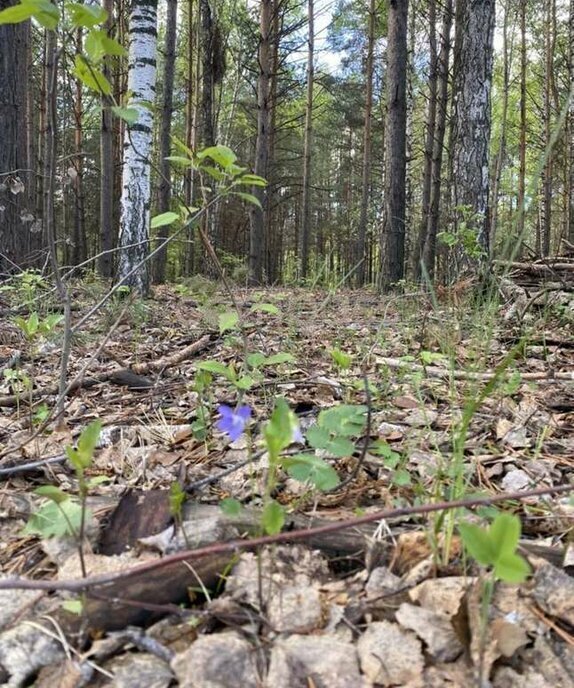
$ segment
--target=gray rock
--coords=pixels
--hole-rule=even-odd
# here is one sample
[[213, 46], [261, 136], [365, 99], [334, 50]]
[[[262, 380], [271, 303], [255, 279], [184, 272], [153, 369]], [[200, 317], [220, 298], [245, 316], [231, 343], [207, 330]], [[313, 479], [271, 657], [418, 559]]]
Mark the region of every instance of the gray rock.
[[355, 647], [351, 644], [335, 639], [331, 636], [309, 636], [293, 635], [286, 639], [277, 641], [272, 648], [268, 675], [264, 684], [265, 688], [309, 688], [310, 684], [317, 688], [369, 688], [370, 684], [361, 676]]
[[[4, 686], [20, 686], [25, 683], [26, 679], [35, 674], [43, 667], [60, 662], [65, 658], [65, 654], [59, 641], [54, 639], [37, 627], [24, 622], [0, 634], [0, 663], [9, 677]], [[50, 626], [49, 632], [54, 632]]]
[[155, 688], [167, 688], [173, 680], [174, 676], [168, 664], [157, 657], [147, 653], [139, 653], [137, 654], [127, 654], [113, 660], [106, 668], [114, 674], [114, 678], [111, 684], [113, 688]]
[[357, 642], [357, 647], [361, 669], [367, 678], [372, 682], [382, 686], [399, 686], [407, 684], [411, 688], [422, 685], [422, 679], [424, 664], [421, 643], [413, 633], [403, 630], [396, 624], [386, 621], [371, 623]]
[[200, 637], [186, 651], [176, 655], [172, 662], [172, 668], [179, 682], [180, 688], [259, 688], [261, 684], [257, 671], [255, 650], [249, 642], [233, 631], [220, 634]]
[[321, 599], [319, 592], [316, 588], [309, 586], [289, 586], [277, 592], [269, 601], [266, 609], [271, 627], [278, 632], [301, 633], [308, 633], [323, 626]]

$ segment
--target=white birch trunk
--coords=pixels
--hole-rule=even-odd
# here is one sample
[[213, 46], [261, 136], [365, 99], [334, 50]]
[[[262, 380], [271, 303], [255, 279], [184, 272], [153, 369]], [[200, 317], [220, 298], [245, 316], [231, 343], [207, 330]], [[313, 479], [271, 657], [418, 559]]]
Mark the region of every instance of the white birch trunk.
[[139, 110], [138, 120], [133, 124], [126, 126], [123, 155], [123, 166], [119, 244], [121, 248], [118, 273], [119, 280], [142, 295], [147, 294], [149, 287], [149, 267], [147, 262], [136, 268], [149, 254], [151, 188], [150, 181], [150, 162], [153, 128], [153, 113], [151, 107], [155, 98], [157, 35], [157, 0], [132, 0], [129, 31], [130, 38], [128, 74], [128, 90], [131, 94], [130, 107]]

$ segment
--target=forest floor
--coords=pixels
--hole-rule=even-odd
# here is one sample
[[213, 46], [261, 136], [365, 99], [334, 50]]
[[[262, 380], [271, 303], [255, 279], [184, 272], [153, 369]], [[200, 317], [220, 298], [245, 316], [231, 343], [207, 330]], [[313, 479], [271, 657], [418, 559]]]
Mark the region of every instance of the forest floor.
[[[517, 318], [508, 316], [510, 305], [474, 306], [467, 294], [444, 291], [438, 304], [421, 292], [384, 298], [368, 290], [236, 289], [239, 322], [226, 294], [207, 281], [195, 280], [184, 286], [156, 288], [150, 301], [112, 300], [74, 335], [67, 379], [77, 382], [66, 398], [65, 423], [43, 422], [57, 395], [62, 342], [59, 328], [45, 320], [51, 298], [40, 299], [38, 328], [24, 337], [14, 314], [29, 322], [30, 308], [20, 308], [13, 293], [0, 294], [0, 477], [2, 481], [0, 521], [0, 684], [16, 685], [339, 688], [378, 686], [574, 686], [574, 506], [569, 492], [521, 497], [515, 493], [571, 485], [574, 465], [574, 306], [535, 303]], [[89, 484], [82, 556], [61, 518], [63, 493], [77, 496], [80, 484], [63, 448], [74, 446], [82, 430], [97, 418], [103, 423], [98, 445], [84, 471]], [[263, 450], [264, 428], [279, 397], [286, 399], [307, 442], [293, 442], [276, 474]], [[235, 442], [217, 428], [219, 405], [250, 407], [252, 416]], [[271, 497], [287, 514], [275, 542], [257, 547], [241, 543], [274, 530], [262, 512]], [[76, 284], [72, 322], [77, 322], [105, 288], [97, 282]], [[304, 451], [319, 458], [313, 480], [329, 489], [314, 489], [288, 461]], [[455, 499], [482, 500], [479, 506], [421, 514], [415, 508]], [[520, 534], [511, 518], [499, 544], [485, 525], [502, 512], [519, 517]], [[526, 582], [510, 582], [517, 553], [529, 563]], [[329, 426], [329, 409], [346, 408], [348, 427]], [[457, 528], [463, 521], [477, 541], [465, 551]], [[37, 487], [55, 486], [62, 492], [36, 494]], [[34, 582], [14, 590], [15, 575]], [[328, 437], [324, 447], [317, 439], [317, 426]], [[201, 547], [201, 557], [180, 553]], [[324, 527], [353, 521], [351, 528]], [[341, 483], [331, 485], [334, 469]]]

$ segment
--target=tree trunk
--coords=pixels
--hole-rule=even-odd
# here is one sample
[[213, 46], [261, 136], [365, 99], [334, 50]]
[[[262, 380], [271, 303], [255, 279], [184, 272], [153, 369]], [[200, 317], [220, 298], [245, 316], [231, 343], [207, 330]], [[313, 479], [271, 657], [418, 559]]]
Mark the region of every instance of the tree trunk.
[[436, 241], [439, 224], [441, 195], [443, 150], [446, 127], [448, 104], [449, 67], [453, 5], [453, 0], [446, 0], [441, 29], [441, 42], [439, 54], [437, 60], [437, 95], [436, 126], [433, 144], [431, 172], [431, 189], [425, 241], [422, 254], [422, 259], [427, 275], [432, 279], [435, 273]]
[[155, 94], [157, 29], [157, 0], [133, 0], [129, 28], [130, 35], [128, 89], [133, 99], [130, 106], [138, 110], [138, 121], [127, 126], [124, 144], [124, 159], [121, 203], [119, 281], [145, 296], [149, 289], [149, 273], [146, 259], [149, 253], [150, 207], [150, 161], [153, 127], [153, 111], [139, 103], [146, 102], [154, 103]]
[[384, 290], [404, 277], [404, 268], [406, 173], [406, 111], [407, 35], [408, 0], [390, 0], [388, 11], [387, 80], [387, 112], [385, 130], [386, 153], [385, 172], [384, 216], [382, 238], [382, 264], [381, 285]]
[[549, 256], [552, 220], [552, 189], [553, 167], [553, 152], [551, 147], [552, 127], [552, 114], [553, 48], [554, 44], [553, 35], [553, 18], [555, 11], [555, 0], [546, 0], [546, 12], [544, 34], [545, 32], [545, 62], [543, 96], [543, 113], [545, 154], [545, 160], [542, 175], [542, 196], [541, 217], [538, 249], [540, 256]]
[[568, 124], [569, 140], [568, 144], [569, 154], [569, 173], [568, 196], [568, 238], [571, 243], [574, 242], [574, 0], [570, 0], [569, 11], [569, 79], [570, 83]]
[[418, 250], [414, 251], [414, 261], [413, 270], [416, 281], [420, 280], [421, 274], [421, 261], [429, 224], [433, 163], [433, 154], [436, 129], [438, 82], [437, 72], [438, 68], [438, 60], [436, 34], [436, 0], [429, 0], [428, 20], [429, 24], [429, 69], [428, 84], [429, 88], [427, 118], [426, 122], [424, 172], [422, 194], [422, 213], [418, 236]]
[[313, 133], [313, 97], [314, 75], [314, 11], [313, 0], [308, 0], [308, 42], [307, 65], [307, 78], [305, 124], [305, 130], [303, 156], [303, 179], [301, 225], [301, 248], [300, 252], [301, 268], [301, 276], [304, 280], [308, 276], [311, 223], [311, 176]]
[[[26, 257], [27, 237], [31, 223], [23, 221], [23, 216], [32, 214], [27, 207], [32, 177], [27, 167], [27, 108], [26, 89], [28, 85], [28, 77], [27, 72], [29, 27], [25, 24], [0, 24], [0, 179], [3, 189], [0, 193], [0, 205], [4, 208], [0, 215], [0, 273], [13, 272], [15, 266], [22, 266]], [[14, 4], [11, 0], [0, 0], [0, 11]]]
[[[83, 154], [84, 137], [83, 130], [83, 97], [82, 82], [76, 78], [75, 88], [74, 117], [74, 146], [73, 171], [74, 209], [72, 247], [73, 245], [72, 261], [73, 265], [79, 265], [87, 258], [87, 241], [85, 227], [84, 193], [83, 184], [84, 169]], [[76, 31], [76, 49], [78, 54], [82, 54], [83, 44], [83, 29], [79, 27]]]
[[[173, 115], [173, 96], [175, 69], [175, 59], [177, 15], [177, 0], [167, 0], [167, 8], [164, 63], [163, 86], [162, 119], [159, 140], [159, 170], [160, 174], [158, 200], [158, 214], [168, 212], [170, 208], [171, 196], [171, 188], [170, 163], [166, 158], [170, 155], [171, 141], [171, 123]], [[163, 246], [155, 256], [155, 282], [160, 283], [165, 282], [165, 275], [167, 256], [167, 246]], [[169, 235], [169, 226], [165, 225], [159, 229], [157, 238], [160, 245]]]
[[508, 28], [510, 11], [509, 4], [509, 0], [507, 0], [504, 10], [502, 44], [503, 62], [502, 109], [501, 117], [499, 147], [494, 168], [492, 188], [491, 210], [490, 229], [491, 233], [490, 240], [490, 247], [492, 252], [494, 245], [495, 236], [497, 231], [499, 190], [501, 175], [506, 151], [506, 138], [508, 107], [508, 97], [510, 86], [510, 73], [512, 57], [509, 53]]
[[[111, 277], [113, 273], [113, 263], [111, 251], [114, 245], [114, 215], [113, 210], [115, 181], [114, 158], [114, 128], [111, 109], [112, 103], [109, 96], [102, 95], [101, 100], [102, 113], [101, 117], [100, 146], [100, 247], [102, 253], [98, 262], [100, 274], [104, 277]], [[105, 29], [110, 38], [113, 30], [113, 13], [114, 5], [113, 0], [104, 0], [103, 5], [108, 14]], [[103, 63], [103, 73], [107, 79], [111, 81], [111, 61], [109, 57], [105, 57]]]
[[355, 258], [357, 263], [361, 261], [357, 269], [356, 280], [358, 286], [364, 285], [365, 281], [367, 259], [366, 248], [367, 227], [371, 185], [371, 140], [372, 118], [373, 92], [374, 52], [376, 13], [377, 9], [376, 0], [369, 0], [366, 71], [365, 79], [366, 83], [364, 128], [363, 137], [362, 184], [360, 206], [360, 213], [358, 229], [358, 240]]
[[521, 254], [521, 247], [524, 240], [525, 214], [525, 195], [526, 173], [526, 130], [527, 126], [526, 113], [526, 96], [527, 62], [526, 23], [526, 1], [520, 4], [520, 31], [521, 37], [520, 60], [520, 124], [519, 147], [519, 176], [518, 180], [517, 221], [518, 249], [512, 252], [513, 257], [519, 258]]
[[[259, 59], [259, 70], [257, 86], [257, 134], [254, 173], [265, 178], [267, 172], [267, 165], [269, 153], [270, 99], [270, 86], [272, 63], [272, 16], [273, 0], [261, 0], [260, 9], [260, 30], [258, 55]], [[264, 213], [263, 208], [266, 202], [266, 193], [264, 188], [256, 186], [252, 190], [253, 195], [259, 200], [261, 207], [252, 205], [250, 213], [249, 272], [249, 279], [252, 284], [260, 284], [263, 280], [263, 269], [266, 246], [264, 227]]]
[[493, 41], [495, 18], [495, 0], [469, 0], [462, 4], [461, 12], [460, 59], [454, 85], [455, 93], [454, 101], [453, 170], [454, 206], [458, 227], [464, 224], [475, 232], [477, 245], [482, 251], [482, 261], [487, 258], [489, 250], [489, 215], [488, 211], [489, 197], [489, 150], [491, 126], [490, 106], [493, 54]]

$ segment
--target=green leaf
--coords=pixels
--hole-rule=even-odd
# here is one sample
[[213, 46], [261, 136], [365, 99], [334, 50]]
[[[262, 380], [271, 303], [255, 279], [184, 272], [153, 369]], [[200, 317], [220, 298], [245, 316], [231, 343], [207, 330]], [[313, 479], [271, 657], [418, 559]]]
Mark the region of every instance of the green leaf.
[[256, 381], [252, 376], [248, 375], [243, 375], [235, 381], [236, 387], [241, 390], [248, 390], [252, 388]]
[[480, 564], [484, 566], [492, 566], [496, 559], [496, 553], [492, 545], [492, 542], [487, 531], [479, 526], [465, 522], [461, 522], [458, 527], [464, 544], [470, 555]]
[[272, 535], [279, 533], [284, 525], [285, 517], [285, 513], [283, 507], [274, 500], [270, 500], [264, 507], [262, 514], [262, 524], [267, 534]]
[[521, 526], [519, 518], [514, 515], [506, 513], [499, 513], [490, 526], [489, 533], [493, 548], [499, 558], [503, 554], [514, 552], [518, 544], [520, 538]]
[[179, 215], [175, 212], [169, 211], [156, 216], [151, 219], [150, 227], [153, 229], [164, 226], [172, 224], [179, 219]]
[[62, 503], [70, 498], [70, 496], [55, 486], [53, 485], [46, 485], [38, 487], [34, 491], [35, 493], [48, 499], [58, 504]]
[[222, 181], [226, 178], [226, 174], [219, 169], [209, 165], [202, 165], [200, 168], [202, 172], [206, 173], [216, 181]]
[[41, 25], [50, 30], [54, 30], [57, 26], [60, 18], [60, 14], [58, 8], [48, 0], [24, 0], [26, 1], [14, 6], [9, 7], [0, 12], [0, 24], [9, 24], [20, 23], [34, 17]]
[[217, 361], [213, 361], [203, 361], [197, 364], [197, 368], [204, 371], [225, 376], [227, 378], [231, 380], [232, 372], [229, 367]]
[[294, 431], [297, 427], [297, 420], [294, 413], [290, 410], [287, 403], [284, 399], [278, 398], [275, 403], [275, 407], [271, 417], [264, 429], [264, 436], [271, 461], [277, 460], [281, 451], [287, 447], [292, 443]]
[[31, 515], [26, 526], [23, 530], [24, 534], [31, 535], [38, 535], [44, 538], [57, 537], [74, 536], [78, 533], [81, 523], [82, 509], [79, 503], [71, 498], [59, 504], [50, 501], [45, 504], [37, 511]]
[[229, 147], [222, 145], [217, 145], [205, 149], [197, 154], [198, 159], [203, 159], [207, 157], [211, 159], [225, 169], [231, 166], [237, 159], [237, 157]]
[[244, 506], [237, 499], [233, 498], [225, 498], [221, 500], [219, 505], [223, 513], [228, 516], [233, 517], [238, 516], [241, 512]]
[[260, 200], [255, 196], [251, 194], [243, 192], [238, 192], [234, 191], [229, 193], [237, 196], [241, 198], [245, 201], [251, 204], [255, 205], [261, 209], [262, 207]]
[[275, 315], [279, 314], [279, 309], [274, 304], [268, 303], [261, 303], [259, 304], [255, 304], [251, 306], [250, 310], [253, 312], [264, 312]]
[[87, 488], [91, 489], [100, 485], [110, 482], [111, 479], [110, 476], [102, 475], [97, 475], [99, 476], [94, 476], [90, 478], [87, 482]]
[[79, 438], [76, 450], [71, 447], [66, 447], [66, 453], [75, 470], [81, 473], [91, 465], [94, 451], [98, 442], [102, 426], [101, 421], [97, 420], [89, 424], [82, 432]]
[[328, 441], [324, 449], [331, 455], [339, 458], [343, 458], [352, 456], [355, 450], [355, 443], [344, 437], [334, 437]]
[[33, 3], [21, 3], [14, 6], [8, 7], [0, 12], [0, 25], [5, 24], [11, 24], [20, 23], [29, 19], [36, 13], [37, 9]]
[[257, 175], [251, 174], [245, 174], [236, 180], [235, 184], [247, 185], [254, 186], [263, 187], [267, 186], [267, 182], [264, 178]]
[[179, 483], [175, 482], [170, 485], [169, 500], [170, 513], [176, 517], [180, 517], [182, 512], [182, 508], [187, 498], [187, 494]]
[[395, 471], [392, 477], [392, 483], [397, 486], [402, 487], [410, 485], [412, 482], [410, 473], [404, 469], [400, 469]]
[[194, 165], [193, 161], [189, 158], [181, 156], [173, 155], [172, 156], [168, 156], [164, 159], [170, 162], [178, 164], [186, 167], [190, 167]]
[[326, 449], [327, 446], [330, 440], [330, 433], [323, 428], [316, 425], [312, 425], [308, 430], [306, 436], [307, 440], [311, 446], [317, 449]]
[[239, 317], [237, 311], [232, 311], [219, 314], [218, 320], [220, 335], [227, 331], [235, 328], [239, 321]]
[[78, 27], [91, 28], [106, 21], [108, 14], [105, 9], [96, 4], [90, 5], [86, 4], [70, 3], [66, 7], [70, 13], [73, 26]]
[[301, 482], [308, 482], [316, 488], [320, 490], [328, 490], [332, 489], [338, 485], [340, 481], [337, 472], [325, 461], [317, 456], [304, 454], [298, 454], [294, 456], [283, 458], [281, 462], [283, 466], [291, 477]]
[[526, 580], [531, 571], [527, 561], [521, 556], [515, 553], [505, 553], [497, 560], [494, 566], [494, 573], [497, 578], [508, 583], [520, 583]]
[[348, 369], [351, 365], [352, 361], [352, 357], [348, 354], [337, 348], [336, 348], [329, 351], [333, 360], [337, 366], [343, 370]]
[[265, 363], [266, 359], [265, 355], [260, 352], [255, 352], [255, 353], [248, 355], [246, 360], [249, 366], [253, 368], [257, 368]]
[[85, 58], [81, 55], [76, 55], [75, 60], [75, 66], [73, 70], [74, 75], [87, 87], [99, 93], [106, 95], [111, 95], [112, 91], [111, 85], [103, 73], [93, 65], [89, 65]]
[[361, 434], [366, 422], [365, 414], [367, 410], [367, 406], [340, 405], [320, 412], [318, 419], [318, 424], [331, 432], [339, 435], [352, 436], [357, 436]]
[[295, 360], [294, 356], [286, 352], [279, 352], [264, 359], [264, 365], [267, 366], [277, 365], [288, 362], [294, 362]]
[[137, 109], [133, 108], [116, 106], [112, 106], [111, 110], [115, 116], [125, 121], [129, 124], [132, 125], [136, 123], [139, 117], [139, 112]]
[[83, 611], [84, 606], [83, 602], [79, 599], [73, 599], [69, 600], [65, 600], [61, 603], [61, 607], [66, 611], [73, 614], [77, 615], [81, 615]]

